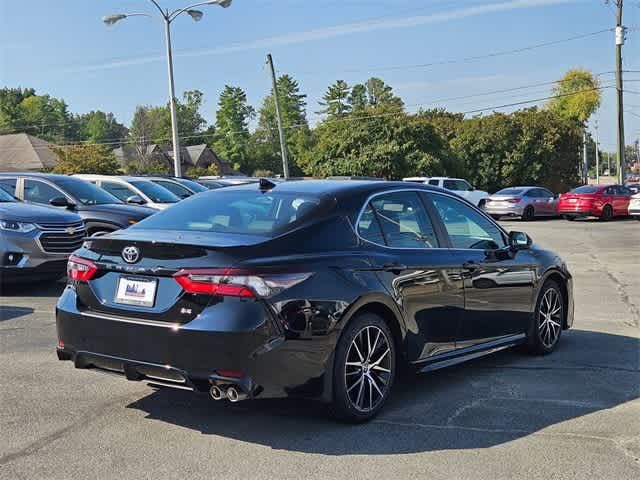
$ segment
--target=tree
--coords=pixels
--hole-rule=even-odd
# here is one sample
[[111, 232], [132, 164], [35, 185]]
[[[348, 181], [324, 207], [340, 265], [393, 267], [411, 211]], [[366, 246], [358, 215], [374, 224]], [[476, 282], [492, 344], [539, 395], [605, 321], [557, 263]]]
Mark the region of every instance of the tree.
[[248, 126], [249, 120], [255, 116], [255, 109], [247, 103], [246, 93], [240, 88], [226, 85], [219, 98], [216, 119], [213, 148], [218, 155], [238, 166], [240, 170], [248, 172], [251, 168], [249, 154], [250, 133]]
[[347, 83], [343, 80], [339, 80], [329, 86], [323, 97], [323, 101], [318, 103], [325, 108], [318, 112], [333, 118], [342, 116], [350, 112], [353, 109], [349, 103], [350, 89]]
[[188, 177], [192, 178], [196, 178], [204, 176], [215, 176], [219, 175], [218, 166], [214, 162], [207, 167], [191, 167], [186, 169], [185, 174]]
[[509, 115], [501, 113], [466, 120], [458, 127], [456, 136], [451, 142], [452, 149], [461, 162], [465, 178], [480, 188], [492, 191], [511, 185], [536, 184], [545, 186], [555, 191], [563, 191], [573, 186], [576, 182], [579, 163], [579, 149], [581, 142], [581, 125], [552, 111], [533, 108], [515, 112]]
[[[277, 84], [282, 120], [285, 131], [290, 163], [290, 168], [295, 174], [295, 168], [301, 155], [309, 147], [310, 133], [306, 117], [306, 95], [300, 93], [299, 83], [286, 73], [278, 78]], [[271, 94], [264, 98], [263, 103], [259, 110], [258, 126], [252, 137], [251, 142], [253, 161], [252, 169], [266, 169], [282, 173], [282, 164], [274, 97]]]
[[52, 147], [53, 152], [59, 160], [53, 170], [54, 173], [67, 174], [84, 174], [89, 173], [111, 175], [119, 173], [119, 166], [115, 157], [109, 147], [102, 145], [89, 144], [64, 147]]
[[14, 112], [15, 116], [12, 123], [16, 130], [36, 136], [55, 143], [64, 143], [68, 137], [67, 133], [70, 129], [71, 121], [71, 117], [69, 113], [67, 104], [62, 100], [50, 97], [49, 95], [29, 95], [18, 104]]
[[322, 122], [313, 132], [314, 145], [302, 158], [301, 165], [304, 171], [315, 176], [345, 175], [356, 176], [372, 176], [390, 179], [397, 179], [414, 172], [427, 170], [436, 174], [441, 172], [441, 159], [446, 153], [446, 145], [428, 122], [407, 114], [384, 115], [395, 110], [390, 106], [370, 108], [339, 120]]
[[145, 170], [151, 168], [152, 164], [156, 162], [152, 155], [151, 148], [159, 134], [164, 113], [162, 107], [140, 106], [136, 107], [129, 132], [130, 136], [130, 147], [133, 151], [129, 158], [133, 157], [129, 164], [125, 165], [125, 170], [133, 172]]
[[387, 105], [399, 108], [402, 108], [404, 105], [403, 101], [398, 97], [396, 97], [393, 93], [392, 87], [388, 85], [382, 80], [376, 77], [371, 77], [365, 84], [367, 92], [367, 98], [368, 106], [373, 107], [381, 105]]
[[118, 122], [113, 114], [100, 111], [92, 111], [88, 113], [74, 116], [75, 136], [74, 140], [85, 141], [91, 143], [109, 143], [115, 147], [125, 140], [129, 130], [123, 125]]
[[361, 84], [354, 85], [348, 98], [348, 103], [351, 105], [352, 111], [361, 111], [368, 107], [367, 93], [367, 89], [365, 85]]
[[601, 98], [600, 84], [598, 79], [594, 74], [587, 70], [581, 69], [574, 69], [568, 71], [557, 83], [552, 90], [552, 94], [555, 98], [551, 99], [548, 104], [549, 109], [564, 117], [584, 124], [592, 114], [596, 111], [600, 104]]

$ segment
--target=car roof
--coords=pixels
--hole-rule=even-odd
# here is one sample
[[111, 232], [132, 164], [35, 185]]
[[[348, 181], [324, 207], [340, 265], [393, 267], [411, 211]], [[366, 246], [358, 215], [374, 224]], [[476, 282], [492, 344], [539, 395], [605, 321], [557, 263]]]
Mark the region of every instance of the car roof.
[[111, 175], [89, 174], [74, 174], [73, 176], [77, 178], [87, 179], [106, 180], [119, 180], [127, 182], [136, 181], [147, 181], [151, 182], [153, 177], [143, 177], [123, 175]]
[[47, 179], [52, 181], [66, 179], [70, 177], [67, 175], [36, 172], [0, 172], [0, 176], [5, 177], [30, 177]]
[[[341, 196], [356, 193], [372, 194], [389, 190], [411, 190], [440, 191], [442, 190], [435, 187], [422, 184], [417, 184], [409, 185], [405, 182], [399, 181], [351, 180], [299, 180], [285, 182], [275, 183], [275, 186], [270, 190], [279, 192], [304, 193], [315, 195]], [[259, 184], [254, 183], [234, 186], [228, 188], [235, 190], [254, 190], [259, 188]]]

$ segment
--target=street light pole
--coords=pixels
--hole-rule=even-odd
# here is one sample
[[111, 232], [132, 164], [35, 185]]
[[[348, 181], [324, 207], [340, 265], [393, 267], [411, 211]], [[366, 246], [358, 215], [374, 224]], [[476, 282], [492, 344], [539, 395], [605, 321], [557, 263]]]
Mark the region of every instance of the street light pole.
[[172, 127], [172, 136], [174, 167], [174, 174], [177, 178], [182, 176], [181, 159], [179, 137], [179, 131], [176, 108], [175, 88], [173, 66], [171, 39], [170, 24], [171, 23], [169, 19], [166, 15], [163, 15], [165, 25], [166, 47], [167, 64], [169, 83], [169, 90], [170, 102], [169, 102]]
[[103, 17], [103, 21], [106, 25], [110, 26], [128, 17], [137, 16], [142, 16], [161, 19], [165, 27], [166, 53], [169, 85], [169, 103], [172, 127], [172, 137], [174, 164], [174, 173], [176, 177], [182, 177], [178, 121], [176, 107], [175, 87], [173, 66], [170, 24], [180, 15], [186, 12], [194, 21], [198, 21], [203, 17], [203, 12], [198, 10], [193, 10], [197, 7], [205, 5], [216, 5], [226, 8], [230, 6], [233, 0], [213, 0], [203, 1], [172, 11], [162, 9], [156, 0], [150, 0], [160, 14], [159, 16], [143, 13], [116, 14]]

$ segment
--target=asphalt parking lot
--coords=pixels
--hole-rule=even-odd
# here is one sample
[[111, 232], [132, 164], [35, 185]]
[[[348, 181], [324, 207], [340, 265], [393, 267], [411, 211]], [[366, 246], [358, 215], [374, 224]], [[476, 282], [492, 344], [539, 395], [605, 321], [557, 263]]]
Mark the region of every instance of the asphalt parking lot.
[[640, 222], [626, 219], [612, 222], [547, 220], [524, 223], [516, 221], [503, 222], [510, 229], [527, 231], [538, 244], [556, 250], [565, 258], [575, 278], [576, 321], [573, 329], [564, 333], [559, 349], [552, 356], [532, 357], [510, 350], [474, 362], [421, 376], [399, 385], [389, 405], [373, 423], [357, 426], [340, 425], [327, 419], [323, 407], [292, 401], [259, 401], [232, 405], [182, 391], [153, 390], [145, 385], [88, 371], [74, 370], [70, 364], [56, 361], [53, 306], [64, 284], [28, 285], [3, 290], [0, 302], [0, 479], [138, 478], [471, 478], [475, 479], [552, 478], [578, 478], [639, 479], [640, 468]]

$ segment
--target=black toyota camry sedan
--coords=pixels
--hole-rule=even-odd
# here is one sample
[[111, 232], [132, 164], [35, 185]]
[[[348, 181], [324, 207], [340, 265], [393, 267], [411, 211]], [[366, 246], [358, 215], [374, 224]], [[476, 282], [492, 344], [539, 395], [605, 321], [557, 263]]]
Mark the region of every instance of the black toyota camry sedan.
[[336, 417], [357, 423], [374, 417], [388, 400], [396, 377], [403, 364], [423, 373], [521, 344], [534, 354], [549, 354], [558, 344], [562, 331], [573, 324], [572, 277], [558, 255], [534, 246], [526, 233], [506, 232], [486, 214], [463, 199], [438, 188], [394, 182], [342, 181], [300, 181], [275, 184], [265, 180], [258, 183], [209, 191], [190, 198], [123, 231], [87, 240], [68, 262], [69, 284], [57, 303], [58, 359], [72, 361], [76, 367], [122, 373], [128, 380], [209, 393], [213, 399], [233, 401], [289, 396], [319, 399], [330, 404]]

